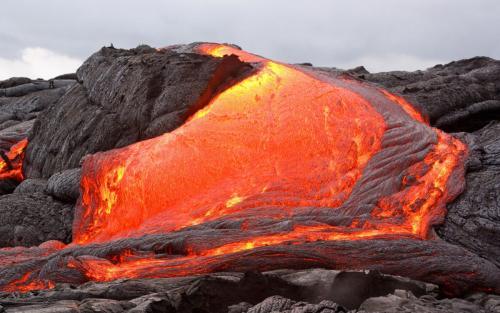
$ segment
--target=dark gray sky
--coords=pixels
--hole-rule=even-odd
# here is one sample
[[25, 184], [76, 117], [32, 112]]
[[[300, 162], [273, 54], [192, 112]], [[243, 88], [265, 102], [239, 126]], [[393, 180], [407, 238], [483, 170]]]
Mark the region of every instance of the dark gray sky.
[[132, 0], [2, 0], [0, 7], [0, 80], [15, 75], [47, 78], [63, 72], [74, 71], [79, 64], [100, 47], [112, 43], [117, 47], [129, 48], [144, 43], [157, 47], [197, 41], [229, 42], [238, 44], [247, 50], [274, 59], [287, 62], [311, 62], [316, 65], [348, 68], [363, 64], [371, 71], [424, 69], [435, 64], [478, 55], [500, 58], [500, 0], [242, 0], [180, 0], [176, 1]]

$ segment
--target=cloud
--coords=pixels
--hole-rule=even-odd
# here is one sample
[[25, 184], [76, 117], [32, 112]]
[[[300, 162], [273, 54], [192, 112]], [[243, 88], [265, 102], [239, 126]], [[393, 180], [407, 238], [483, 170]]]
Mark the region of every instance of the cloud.
[[75, 72], [78, 67], [82, 64], [82, 60], [40, 47], [28, 47], [21, 50], [20, 58], [0, 58], [0, 80], [9, 78], [15, 76], [23, 76], [33, 78], [40, 78], [49, 79], [61, 74]]
[[[363, 64], [371, 71], [424, 69], [435, 64], [481, 55], [500, 59], [500, 39], [500, 0], [404, 0], [379, 0], [375, 1], [359, 0], [272, 0], [215, 0], [211, 1], [201, 0], [168, 1], [148, 0], [139, 1], [131, 0], [52, 0], [48, 1], [30, 0], [3, 0], [0, 12], [0, 79], [15, 74], [12, 70], [6, 75], [5, 59], [13, 61], [20, 56], [19, 52], [26, 47], [42, 47], [62, 55], [75, 57], [83, 60], [102, 47], [113, 43], [115, 47], [130, 48], [142, 43], [157, 47], [196, 41], [231, 42], [240, 45], [245, 49], [272, 59], [291, 63], [310, 62], [315, 65], [348, 68]], [[30, 75], [48, 77], [48, 73], [38, 72]]]

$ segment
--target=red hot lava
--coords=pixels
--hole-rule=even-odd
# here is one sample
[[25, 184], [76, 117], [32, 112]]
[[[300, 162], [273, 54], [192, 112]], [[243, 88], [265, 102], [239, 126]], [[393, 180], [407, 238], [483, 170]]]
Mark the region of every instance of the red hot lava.
[[3, 153], [0, 159], [0, 180], [5, 179], [13, 179], [18, 181], [22, 181], [24, 179], [22, 171], [22, 165], [24, 157], [24, 152], [26, 148], [28, 143], [28, 139], [24, 139], [11, 146], [10, 150], [6, 153]]
[[[440, 221], [445, 213], [445, 204], [458, 194], [463, 183], [463, 159], [466, 149], [460, 141], [430, 126], [413, 106], [400, 97], [345, 77], [332, 77], [303, 68], [275, 62], [225, 45], [202, 44], [196, 47], [196, 52], [219, 57], [233, 53], [257, 69], [253, 74], [220, 93], [179, 128], [169, 133], [119, 149], [96, 154], [86, 158], [83, 165], [81, 188], [82, 193], [74, 223], [74, 244], [71, 248], [152, 234], [163, 234], [192, 229], [224, 229], [224, 225], [239, 225], [239, 238], [216, 237], [204, 246], [186, 247], [187, 253], [181, 257], [159, 258], [151, 254], [139, 254], [126, 250], [111, 260], [89, 257], [68, 260], [65, 267], [81, 271], [90, 280], [105, 281], [129, 277], [159, 277], [195, 274], [210, 271], [209, 258], [265, 246], [310, 242], [320, 240], [356, 240], [379, 237], [427, 239], [430, 226]], [[41, 283], [37, 275], [27, 280], [28, 275], [12, 282], [7, 288], [17, 288], [23, 280], [36, 285]], [[50, 286], [51, 281], [44, 281], [45, 286]]]
[[[388, 127], [382, 113], [361, 95], [340, 84], [318, 78], [295, 67], [267, 60], [228, 46], [207, 44], [199, 46], [199, 51], [218, 57], [234, 53], [246, 62], [258, 62], [258, 72], [221, 93], [182, 126], [171, 133], [118, 150], [97, 154], [87, 159], [83, 168], [81, 211], [75, 223], [75, 242], [83, 244], [146, 234], [172, 232], [186, 227], [220, 219], [249, 218], [256, 214], [261, 218], [280, 220], [290, 219], [315, 209], [326, 208], [339, 214], [345, 213], [341, 207], [349, 198], [371, 158], [381, 151], [382, 140]], [[465, 148], [460, 142], [432, 128], [437, 140], [424, 159], [410, 167], [402, 180], [412, 178], [412, 185], [386, 197], [381, 197], [371, 211], [372, 218], [359, 225], [357, 219], [342, 227], [313, 225], [314, 233], [306, 226], [297, 224], [291, 233], [235, 244], [244, 248], [279, 243], [296, 238], [315, 240], [353, 239], [386, 234], [414, 235], [425, 239], [430, 220], [436, 215], [443, 215], [444, 207], [434, 205], [446, 196], [446, 184]], [[400, 121], [422, 125], [424, 119], [408, 102], [385, 91], [376, 91], [392, 105], [402, 109]], [[240, 249], [233, 246], [227, 252]]]

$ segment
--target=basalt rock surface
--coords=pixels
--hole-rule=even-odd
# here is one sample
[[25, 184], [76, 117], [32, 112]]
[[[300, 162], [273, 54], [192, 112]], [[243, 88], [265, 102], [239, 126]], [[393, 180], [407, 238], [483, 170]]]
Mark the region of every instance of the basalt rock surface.
[[37, 192], [35, 193], [17, 193], [0, 196], [0, 246], [4, 247], [17, 246], [31, 246], [38, 245], [49, 240], [57, 240], [65, 242], [71, 241], [71, 223], [73, 211], [73, 205], [60, 202], [43, 193]]
[[[13, 145], [28, 137], [37, 116], [49, 106], [56, 103], [59, 99], [66, 91], [67, 87], [74, 83], [74, 80], [67, 80], [41, 81], [42, 80], [33, 81], [27, 78], [13, 78], [0, 82], [0, 153], [5, 156], [9, 151]], [[15, 180], [11, 179], [9, 180], [4, 180], [0, 182], [0, 195], [13, 192], [19, 182]]]
[[448, 213], [444, 224], [439, 228], [438, 233], [447, 241], [463, 246], [481, 256], [500, 266], [500, 144], [500, 121], [493, 121], [485, 127], [472, 133], [463, 133], [459, 134], [468, 144], [470, 152], [466, 182], [467, 188], [455, 201], [448, 206]]
[[428, 295], [437, 297], [438, 288], [434, 285], [373, 272], [343, 272], [319, 269], [311, 269], [302, 271], [284, 270], [260, 273], [256, 272], [227, 272], [198, 276], [192, 276], [179, 278], [128, 280], [106, 283], [91, 283], [72, 288], [68, 285], [63, 285], [51, 291], [44, 291], [17, 297], [11, 293], [0, 296], [0, 304], [10, 312], [29, 308], [26, 304], [27, 300], [37, 308], [45, 307], [56, 308], [60, 306], [74, 308], [94, 306], [117, 308], [116, 312], [229, 312], [233, 312], [245, 302], [247, 307], [256, 306], [249, 312], [265, 312], [271, 306], [278, 310], [278, 305], [272, 303], [287, 298], [281, 305], [283, 309], [290, 306], [296, 301], [306, 301], [316, 303], [327, 300], [329, 305], [345, 312], [349, 309], [356, 309], [368, 298], [388, 295], [398, 290], [405, 290], [420, 296]]
[[66, 170], [56, 173], [49, 178], [47, 182], [47, 193], [63, 201], [73, 203], [77, 200], [80, 194], [80, 184], [81, 168], [75, 168]]
[[357, 312], [426, 312], [433, 313], [456, 312], [497, 312], [500, 308], [500, 297], [483, 294], [475, 294], [466, 299], [439, 299], [437, 286], [390, 275], [381, 275], [375, 272], [343, 272], [319, 269], [312, 269], [303, 271], [285, 270], [266, 272], [248, 272], [244, 273], [230, 272], [217, 273], [203, 276], [157, 279], [124, 280], [107, 283], [90, 283], [75, 287], [68, 285], [61, 285], [50, 291], [43, 291], [20, 295], [16, 294], [0, 294], [0, 304], [6, 312], [130, 312], [201, 312], [260, 313], [283, 312], [303, 313], [320, 312], [324, 313]]
[[432, 124], [448, 132], [471, 131], [480, 129], [491, 121], [500, 119], [500, 61], [485, 57], [477, 57], [469, 59], [457, 61], [444, 65], [438, 65], [423, 71], [408, 72], [400, 71], [381, 73], [352, 73], [358, 78], [379, 84], [402, 95], [413, 103], [419, 104], [428, 115]]

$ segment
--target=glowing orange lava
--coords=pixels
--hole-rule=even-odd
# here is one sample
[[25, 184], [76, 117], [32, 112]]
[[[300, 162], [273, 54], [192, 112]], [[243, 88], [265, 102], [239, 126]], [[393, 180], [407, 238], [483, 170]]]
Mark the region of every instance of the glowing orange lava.
[[26, 272], [20, 279], [13, 281], [7, 286], [2, 288], [1, 291], [8, 292], [20, 291], [21, 292], [27, 292], [32, 290], [49, 289], [54, 288], [55, 284], [50, 281], [43, 281], [36, 279], [31, 279], [32, 272]]
[[[383, 119], [365, 99], [350, 91], [313, 78], [292, 68], [270, 61], [263, 61], [259, 72], [220, 94], [207, 106], [198, 112], [183, 126], [168, 134], [105, 154], [92, 156], [83, 171], [90, 173], [82, 178], [83, 193], [82, 204], [84, 211], [81, 224], [76, 224], [75, 240], [79, 243], [105, 241], [126, 236], [174, 231], [185, 227], [239, 214], [249, 207], [262, 207], [258, 214], [272, 218], [292, 216], [305, 207], [337, 207], [345, 201], [370, 157], [378, 151], [385, 126]], [[269, 207], [279, 207], [280, 211], [277, 216]]]
[[207, 106], [197, 112], [183, 125], [170, 133], [123, 148], [95, 154], [86, 158], [82, 167], [81, 196], [76, 213], [73, 236], [75, 245], [100, 244], [119, 239], [169, 233], [192, 228], [218, 229], [218, 223], [231, 222], [239, 226], [240, 237], [210, 242], [204, 247], [186, 245], [188, 252], [181, 256], [128, 251], [108, 259], [83, 256], [68, 260], [67, 268], [80, 269], [89, 280], [106, 281], [120, 278], [182, 276], [210, 271], [209, 262], [224, 255], [265, 246], [310, 242], [320, 240], [359, 240], [378, 237], [427, 239], [430, 227], [441, 221], [445, 214], [445, 204], [458, 194], [459, 183], [454, 187], [452, 177], [463, 174], [463, 159], [467, 149], [460, 141], [428, 125], [426, 119], [407, 101], [384, 90], [346, 78], [328, 77], [302, 68], [271, 61], [226, 45], [200, 44], [195, 51], [217, 57], [234, 54], [257, 69], [253, 74], [218, 94]]
[[22, 164], [24, 157], [24, 152], [26, 148], [28, 143], [28, 139], [24, 139], [13, 145], [12, 145], [10, 149], [5, 155], [9, 162], [8, 163], [2, 158], [0, 158], [0, 179], [13, 179], [18, 181], [22, 181], [24, 179], [22, 171]]
[[[75, 225], [75, 242], [80, 243], [99, 242], [131, 236], [168, 232], [222, 218], [228, 219], [245, 217], [247, 209], [262, 208], [256, 212], [261, 218], [282, 219], [290, 218], [314, 207], [328, 207], [334, 210], [346, 201], [368, 162], [379, 150], [386, 127], [384, 119], [371, 104], [359, 95], [346, 88], [316, 78], [293, 67], [271, 61], [225, 45], [205, 44], [199, 47], [200, 51], [218, 57], [228, 54], [237, 54], [243, 61], [260, 63], [260, 71], [221, 93], [180, 128], [168, 134], [118, 150], [89, 157], [84, 166], [82, 212]], [[361, 227], [354, 225], [343, 227], [326, 225], [312, 228], [297, 226], [289, 233], [253, 239], [249, 242], [236, 243], [206, 253], [228, 253], [259, 246], [279, 243], [292, 240], [318, 240], [352, 239], [389, 234], [414, 235], [424, 239], [431, 221], [444, 214], [443, 205], [435, 205], [439, 200], [446, 201], [446, 185], [448, 177], [465, 148], [460, 142], [435, 130], [440, 141], [422, 162], [413, 167], [431, 166], [421, 178], [416, 174], [414, 186], [381, 199], [372, 213], [373, 220], [365, 221]], [[408, 121], [423, 123], [425, 119], [405, 100], [382, 90], [383, 95], [406, 112]], [[398, 222], [379, 222], [396, 215], [404, 218]]]

